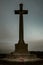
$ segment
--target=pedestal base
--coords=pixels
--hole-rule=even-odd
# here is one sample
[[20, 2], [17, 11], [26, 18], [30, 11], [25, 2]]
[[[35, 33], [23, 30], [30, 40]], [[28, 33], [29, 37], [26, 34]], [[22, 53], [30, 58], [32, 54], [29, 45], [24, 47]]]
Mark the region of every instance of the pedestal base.
[[20, 53], [27, 53], [28, 51], [28, 44], [25, 44], [23, 41], [22, 43], [20, 42], [21, 43], [15, 44], [15, 52]]

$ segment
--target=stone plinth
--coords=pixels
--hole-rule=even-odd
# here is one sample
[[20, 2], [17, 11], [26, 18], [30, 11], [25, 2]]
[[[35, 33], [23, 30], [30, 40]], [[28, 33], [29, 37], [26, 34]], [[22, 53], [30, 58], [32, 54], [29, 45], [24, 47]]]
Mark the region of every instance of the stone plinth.
[[20, 53], [27, 53], [28, 51], [28, 44], [23, 44], [19, 43], [21, 44], [15, 44], [15, 52]]

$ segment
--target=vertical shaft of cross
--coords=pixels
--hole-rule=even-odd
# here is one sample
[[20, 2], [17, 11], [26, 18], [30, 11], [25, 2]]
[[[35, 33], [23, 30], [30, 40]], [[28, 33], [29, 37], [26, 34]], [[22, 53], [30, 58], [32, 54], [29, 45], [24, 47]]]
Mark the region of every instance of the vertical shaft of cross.
[[[19, 22], [19, 42], [23, 42], [23, 38], [24, 40], [23, 35], [23, 16], [21, 12], [20, 14], [20, 15], [19, 19], [20, 17]], [[24, 10], [23, 9], [23, 4], [20, 4], [20, 11]]]
[[20, 17], [19, 26], [19, 41], [23, 42], [24, 37], [23, 36], [23, 15], [21, 13]]

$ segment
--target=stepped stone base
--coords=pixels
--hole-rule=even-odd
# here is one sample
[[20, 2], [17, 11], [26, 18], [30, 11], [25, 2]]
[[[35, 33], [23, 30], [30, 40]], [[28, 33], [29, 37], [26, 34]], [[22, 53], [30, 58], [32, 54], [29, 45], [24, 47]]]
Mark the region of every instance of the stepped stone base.
[[21, 53], [23, 54], [18, 53], [14, 53], [14, 52], [10, 54], [5, 58], [3, 60], [7, 61], [11, 62], [9, 61], [14, 62], [12, 61], [21, 62], [33, 62], [31, 61], [35, 62], [33, 61], [39, 61], [40, 59], [41, 58], [36, 58], [38, 57], [34, 54], [30, 54], [30, 53], [27, 54], [23, 53], [25, 54]]
[[22, 58], [26, 59], [25, 58], [29, 59], [33, 59], [38, 57], [34, 54], [29, 54], [31, 53], [25, 54], [26, 53], [22, 54], [18, 53], [13, 53], [11, 54], [10, 54], [6, 57], [9, 58], [13, 59], [18, 58]]

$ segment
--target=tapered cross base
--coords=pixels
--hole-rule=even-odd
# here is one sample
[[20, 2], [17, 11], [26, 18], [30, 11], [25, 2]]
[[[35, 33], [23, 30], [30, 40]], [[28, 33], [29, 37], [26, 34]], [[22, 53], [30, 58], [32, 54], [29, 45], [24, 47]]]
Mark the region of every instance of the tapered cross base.
[[15, 52], [20, 53], [27, 53], [28, 51], [28, 44], [20, 43], [16, 44], [15, 45]]

